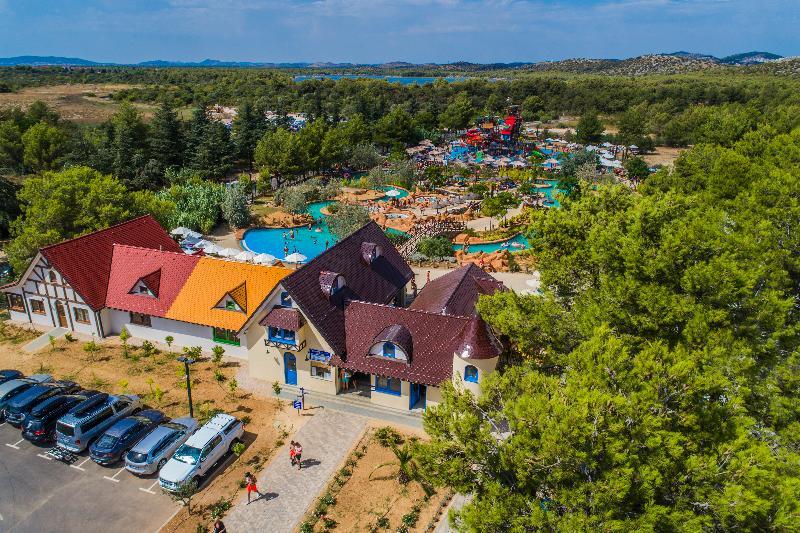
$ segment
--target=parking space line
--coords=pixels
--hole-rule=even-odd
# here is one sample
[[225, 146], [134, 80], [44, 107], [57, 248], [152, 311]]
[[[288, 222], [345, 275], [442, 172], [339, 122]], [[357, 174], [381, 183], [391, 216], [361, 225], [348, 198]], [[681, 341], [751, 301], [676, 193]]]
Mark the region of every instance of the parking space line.
[[8, 444], [7, 442], [6, 446], [19, 450], [20, 449], [18, 445], [24, 441], [24, 439], [20, 439], [19, 441], [13, 444]]
[[86, 458], [85, 460], [78, 465], [70, 465], [71, 468], [74, 468], [81, 471], [85, 471], [86, 470], [82, 468], [83, 465], [90, 460], [90, 458]]
[[140, 487], [139, 490], [150, 494], [156, 494], [156, 492], [152, 490], [158, 483], [158, 480], [156, 480], [151, 486], [146, 489]]
[[126, 469], [123, 467], [118, 470], [112, 477], [104, 476], [103, 477], [104, 479], [118, 483], [121, 481], [115, 478], [122, 472]]
[[52, 461], [53, 459], [52, 457], [45, 455], [41, 454], [37, 454], [38, 457], [45, 459], [49, 461]]

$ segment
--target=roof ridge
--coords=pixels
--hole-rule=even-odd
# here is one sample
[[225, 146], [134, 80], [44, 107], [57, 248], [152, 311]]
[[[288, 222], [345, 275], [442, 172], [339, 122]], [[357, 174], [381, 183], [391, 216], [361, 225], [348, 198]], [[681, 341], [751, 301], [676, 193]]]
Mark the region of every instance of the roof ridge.
[[352, 300], [347, 304], [353, 303], [362, 304], [406, 311], [432, 316], [443, 317], [441, 316], [453, 318], [462, 319], [469, 321], [471, 317], [453, 314], [437, 313], [419, 309], [415, 309], [408, 307], [399, 307], [386, 304], [382, 304], [358, 300]]
[[149, 218], [158, 224], [158, 223], [153, 216], [149, 214], [145, 214], [107, 227], [89, 233], [66, 239], [56, 243], [39, 248], [40, 251], [46, 250], [63, 244], [67, 242], [72, 242], [91, 236], [106, 232], [112, 229], [129, 224], [136, 221]]
[[355, 231], [343, 239], [337, 242], [332, 246], [295, 271], [286, 277], [288, 278], [310, 266], [325, 256], [328, 251], [332, 250], [336, 247], [341, 245], [354, 237], [373, 225], [377, 227], [382, 232], [384, 231], [377, 224], [375, 221], [371, 220]]
[[175, 252], [166, 250], [129, 245], [118, 243], [111, 243], [114, 248], [118, 247], [122, 248], [126, 248], [136, 250], [142, 250], [148, 252], [156, 252], [166, 254], [170, 254], [182, 257], [198, 257], [191, 254], [186, 254], [182, 252]]

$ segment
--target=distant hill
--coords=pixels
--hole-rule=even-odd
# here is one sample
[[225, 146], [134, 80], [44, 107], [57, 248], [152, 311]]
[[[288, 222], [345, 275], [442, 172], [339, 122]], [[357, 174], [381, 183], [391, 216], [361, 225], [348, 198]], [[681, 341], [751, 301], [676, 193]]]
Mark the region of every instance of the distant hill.
[[671, 53], [646, 55], [624, 59], [607, 59], [575, 58], [556, 61], [497, 63], [484, 64], [461, 61], [443, 64], [429, 63], [418, 64], [401, 61], [394, 61], [376, 64], [337, 63], [331, 62], [295, 62], [277, 63], [269, 62], [223, 61], [210, 59], [194, 62], [154, 60], [131, 64], [102, 63], [79, 58], [51, 56], [23, 56], [0, 58], [0, 66], [65, 66], [85, 67], [108, 66], [128, 66], [157, 68], [176, 67], [221, 68], [280, 68], [303, 69], [359, 69], [363, 71], [380, 71], [393, 70], [406, 73], [417, 69], [415, 76], [434, 71], [451, 72], [477, 72], [503, 70], [515, 70], [539, 72], [556, 72], [630, 76], [692, 72], [716, 68], [749, 67], [770, 64], [783, 59], [778, 54], [754, 51], [719, 58], [705, 54], [681, 51]]
[[78, 58], [74, 58], [51, 56], [15, 56], [17, 57], [0, 58], [0, 66], [90, 66], [95, 66], [100, 65], [100, 63]]
[[778, 60], [783, 58], [782, 56], [767, 52], [760, 52], [752, 51], [754, 52], [749, 52], [732, 55], [721, 59], [720, 61], [725, 64], [746, 65], [759, 64]]

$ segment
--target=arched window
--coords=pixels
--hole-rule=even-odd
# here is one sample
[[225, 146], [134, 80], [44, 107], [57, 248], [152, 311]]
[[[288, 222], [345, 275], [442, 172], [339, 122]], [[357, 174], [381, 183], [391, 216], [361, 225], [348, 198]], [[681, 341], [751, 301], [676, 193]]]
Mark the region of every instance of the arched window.
[[281, 301], [281, 305], [285, 307], [292, 307], [292, 303], [291, 298], [288, 292], [289, 291], [282, 291], [280, 297]]
[[57, 281], [57, 277], [55, 271], [51, 270], [50, 272], [49, 270], [49, 281], [52, 283], [56, 283]]
[[395, 346], [393, 343], [389, 342], [385, 342], [383, 345], [383, 356], [385, 357], [392, 358], [396, 358]]
[[464, 381], [475, 383], [479, 382], [478, 381], [478, 370], [475, 366], [471, 365], [467, 365], [464, 370]]

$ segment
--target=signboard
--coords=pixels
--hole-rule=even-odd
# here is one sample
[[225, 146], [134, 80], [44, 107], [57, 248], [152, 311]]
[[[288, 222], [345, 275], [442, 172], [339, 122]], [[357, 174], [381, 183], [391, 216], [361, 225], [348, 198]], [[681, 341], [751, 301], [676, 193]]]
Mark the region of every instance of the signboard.
[[297, 399], [293, 401], [293, 408], [299, 410], [302, 408], [302, 401], [299, 399]]
[[315, 361], [321, 362], [326, 364], [330, 364], [330, 362], [332, 355], [325, 351], [314, 349], [309, 349], [308, 354], [310, 360]]

